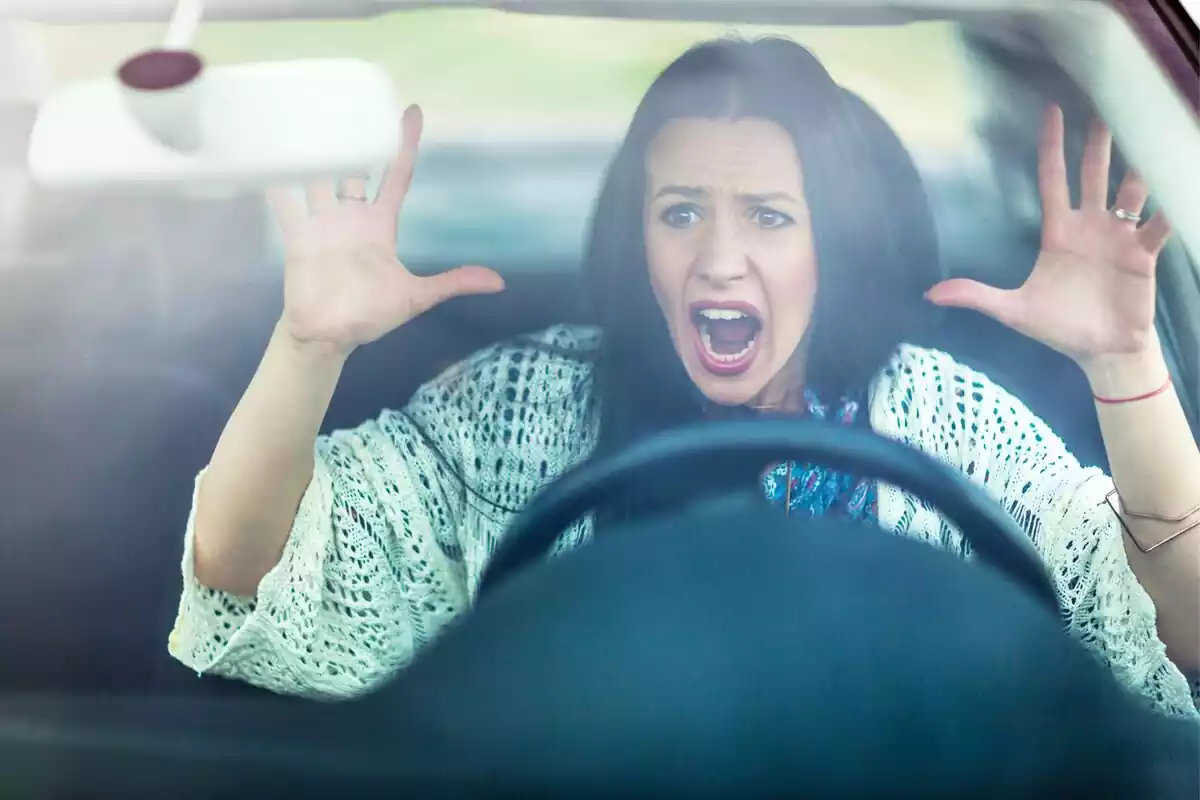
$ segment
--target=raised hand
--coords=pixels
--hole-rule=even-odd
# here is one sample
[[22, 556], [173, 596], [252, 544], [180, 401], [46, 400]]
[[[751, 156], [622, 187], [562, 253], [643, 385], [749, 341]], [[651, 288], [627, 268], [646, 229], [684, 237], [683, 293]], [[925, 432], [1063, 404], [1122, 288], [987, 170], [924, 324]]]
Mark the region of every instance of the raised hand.
[[319, 182], [306, 187], [306, 202], [284, 190], [275, 190], [267, 195], [283, 234], [286, 260], [285, 295], [282, 330], [298, 342], [331, 345], [346, 351], [377, 339], [438, 304], [460, 295], [495, 293], [505, 288], [497, 272], [469, 265], [431, 276], [416, 276], [407, 270], [396, 256], [397, 219], [411, 181], [422, 128], [422, 115], [418, 106], [410, 106], [402, 116], [402, 149], [385, 173], [374, 201], [367, 198], [364, 178], [344, 178], [336, 188], [332, 182]]
[[1139, 220], [1149, 192], [1145, 183], [1132, 172], [1125, 176], [1111, 209], [1107, 202], [1112, 136], [1099, 120], [1092, 125], [1082, 161], [1080, 208], [1071, 206], [1064, 152], [1063, 116], [1060, 108], [1052, 107], [1046, 113], [1039, 150], [1039, 180], [1043, 211], [1041, 251], [1030, 276], [1018, 290], [1003, 290], [967, 279], [953, 279], [936, 284], [928, 293], [929, 300], [941, 306], [972, 308], [1068, 356], [1083, 366], [1104, 357], [1135, 355], [1156, 342], [1154, 334], [1157, 259], [1170, 234], [1170, 227], [1161, 210], [1142, 225]]

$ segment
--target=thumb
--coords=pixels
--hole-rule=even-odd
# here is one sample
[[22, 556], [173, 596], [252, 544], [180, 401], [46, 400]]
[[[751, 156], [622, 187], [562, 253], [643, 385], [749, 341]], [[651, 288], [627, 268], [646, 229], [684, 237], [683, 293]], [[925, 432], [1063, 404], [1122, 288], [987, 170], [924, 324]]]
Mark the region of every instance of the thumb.
[[500, 292], [505, 288], [504, 280], [496, 271], [480, 266], [463, 266], [442, 273], [422, 278], [423, 289], [426, 307], [431, 308], [455, 297], [466, 295], [489, 294]]
[[1017, 320], [1018, 313], [1017, 292], [1013, 290], [1003, 290], [974, 280], [958, 278], [939, 282], [929, 289], [925, 295], [926, 299], [939, 307], [970, 309], [986, 315], [1006, 325], [1012, 326]]

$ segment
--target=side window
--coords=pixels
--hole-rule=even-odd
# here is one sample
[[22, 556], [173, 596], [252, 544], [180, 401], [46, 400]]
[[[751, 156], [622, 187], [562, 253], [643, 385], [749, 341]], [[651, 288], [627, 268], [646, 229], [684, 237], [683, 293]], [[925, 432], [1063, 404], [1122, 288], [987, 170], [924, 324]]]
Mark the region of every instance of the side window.
[[1158, 271], [1159, 293], [1158, 309], [1160, 334], [1173, 360], [1173, 368], [1178, 377], [1177, 390], [1188, 414], [1194, 435], [1200, 440], [1200, 265], [1178, 240], [1171, 240], [1163, 252]]
[[[963, 33], [963, 46], [970, 55], [970, 80], [975, 98], [974, 126], [995, 182], [1011, 261], [990, 266], [994, 272], [990, 279], [999, 285], [1016, 286], [1025, 277], [1039, 246], [1040, 204], [1037, 185], [1037, 144], [1038, 118], [1051, 101], [1062, 106], [1066, 117], [1067, 159], [1073, 194], [1078, 195], [1078, 169], [1089, 122], [1096, 113], [1086, 94], [1050, 58], [1040, 57], [1033, 48], [1022, 49], [975, 34]], [[1200, 432], [1200, 267], [1176, 237], [1169, 243], [1159, 260], [1158, 328], [1176, 376], [1179, 394], [1195, 431]], [[1128, 165], [1118, 148], [1114, 149], [1110, 179], [1111, 190], [1114, 195]], [[1148, 211], [1153, 210], [1153, 195]]]

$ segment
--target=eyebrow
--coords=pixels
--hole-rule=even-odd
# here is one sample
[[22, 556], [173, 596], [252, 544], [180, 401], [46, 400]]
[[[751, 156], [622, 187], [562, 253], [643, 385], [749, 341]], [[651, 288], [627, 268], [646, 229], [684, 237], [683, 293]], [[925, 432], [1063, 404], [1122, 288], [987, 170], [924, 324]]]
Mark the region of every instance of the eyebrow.
[[[709, 197], [710, 193], [706, 190], [700, 187], [677, 185], [665, 185], [656, 192], [653, 199], [657, 199], [666, 195], [674, 194], [693, 199], [701, 199]], [[786, 200], [796, 203], [801, 202], [789, 193], [780, 191], [761, 193], [745, 193], [737, 195], [738, 199], [752, 203], [763, 203], [776, 200]]]
[[701, 199], [709, 196], [708, 192], [700, 187], [696, 187], [677, 185], [665, 185], [656, 192], [653, 199], [657, 199], [666, 195], [674, 194], [694, 199]]

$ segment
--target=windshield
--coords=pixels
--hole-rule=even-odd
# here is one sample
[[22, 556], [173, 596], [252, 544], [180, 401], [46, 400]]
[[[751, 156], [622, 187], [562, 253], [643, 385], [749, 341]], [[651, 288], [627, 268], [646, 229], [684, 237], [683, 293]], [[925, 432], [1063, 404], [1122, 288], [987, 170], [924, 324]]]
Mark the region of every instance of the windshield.
[[[67, 191], [31, 185], [11, 162], [0, 185], [0, 333], [0, 446], [6, 454], [0, 608], [31, 609], [6, 636], [0, 688], [113, 688], [136, 694], [268, 691], [326, 698], [376, 685], [413, 655], [387, 649], [400, 639], [416, 649], [472, 603], [485, 560], [505, 524], [543, 485], [592, 454], [582, 412], [555, 396], [557, 429], [525, 434], [520, 384], [497, 381], [492, 400], [451, 379], [475, 353], [529, 334], [555, 349], [587, 348], [595, 329], [615, 343], [585, 259], [597, 250], [597, 198], [644, 96], [667, 66], [692, 46], [720, 37], [783, 37], [801, 44], [889, 125], [919, 172], [936, 233], [918, 269], [928, 285], [957, 277], [1011, 291], [1027, 280], [1045, 245], [1038, 176], [1039, 138], [1047, 105], [1062, 107], [1066, 166], [1075, 187], [1094, 109], [1087, 95], [1028, 38], [1001, 39], [948, 20], [889, 26], [759, 26], [541, 16], [437, 8], [359, 20], [215, 22], [202, 25], [194, 44], [208, 67], [325, 56], [358, 57], [380, 65], [393, 80], [400, 107], [419, 104], [423, 118], [419, 156], [393, 239], [403, 268], [419, 279], [476, 264], [500, 274], [502, 293], [475, 272], [476, 289], [422, 308], [396, 330], [370, 329], [318, 388], [290, 384], [267, 421], [309, 414], [318, 451], [305, 444], [299, 462], [266, 461], [251, 473], [303, 474], [281, 505], [329, 538], [285, 546], [287, 527], [243, 592], [205, 588], [191, 570], [198, 474], [215, 460], [214, 449], [264, 370], [296, 298], [283, 287], [298, 258], [284, 214], [257, 192]], [[1115, 471], [1089, 378], [1057, 348], [975, 309], [946, 307], [903, 343], [985, 374], [1054, 433], [1089, 476]], [[789, 336], [791, 320], [770, 301], [772, 281], [800, 292], [794, 279], [763, 277], [764, 294], [715, 300], [667, 269], [645, 287], [665, 314], [618, 340], [672, 339], [703, 405], [758, 410], [772, 385], [746, 397], [722, 389], [775, 356], [768, 335]], [[688, 147], [657, 141], [666, 154], [647, 146], [645, 248], [669, 266], [700, 263], [700, 223], [717, 217], [761, 232], [805, 217], [782, 202], [719, 210], [718, 190], [666, 178]], [[1183, 414], [1194, 427], [1200, 391], [1200, 271], [1181, 243], [1173, 238], [1160, 254], [1155, 323]], [[28, 25], [21, 30], [44, 51], [53, 86], [109, 75], [130, 55], [158, 44], [161, 24]], [[242, 626], [266, 614], [261, 598], [266, 586], [299, 599], [270, 624], [301, 626], [307, 646], [241, 672], [220, 654], [251, 636]], [[336, 641], [342, 655], [311, 655], [329, 629], [318, 618], [381, 615], [371, 599], [413, 588], [403, 619]], [[852, 418], [878, 429], [878, 383], [861, 380], [854, 393], [811, 390], [797, 414]], [[884, 521], [889, 496], [832, 473], [803, 473], [871, 522]], [[951, 464], [983, 485], [1023, 434], [1004, 432], [977, 462]], [[962, 554], [971, 549], [915, 500], [898, 519], [927, 525], [927, 540]], [[364, 184], [329, 183], [340, 204], [369, 201], [386, 181], [381, 164]], [[5, 107], [3, 133], [23, 148], [33, 116], [29, 105]], [[336, 559], [362, 566], [362, 581], [319, 571]], [[312, 302], [307, 331], [324, 330], [332, 302]], [[1110, 192], [1115, 196], [1126, 166], [1119, 142], [1112, 155]], [[776, 477], [788, 509], [796, 480], [789, 460]], [[517, 375], [524, 358], [502, 351], [495, 375]], [[900, 202], [885, 186], [862, 207], [895, 209]], [[290, 685], [310, 656], [326, 671]], [[210, 517], [236, 505], [237, 479], [225, 478], [229, 497]], [[775, 250], [764, 246], [751, 260], [761, 275]], [[887, 315], [858, 304], [846, 316]], [[948, 446], [934, 456], [946, 463], [962, 455]], [[260, 650], [297, 633], [253, 641]], [[844, 246], [857, 235], [849, 224], [839, 229]], [[278, 523], [265, 511], [249, 527]], [[801, 156], [804, 192], [814, 185]], [[183, 658], [182, 635], [198, 637]], [[421, 502], [391, 504], [407, 491]], [[895, 435], [920, 449], [918, 434]], [[1005, 504], [1020, 525], [1022, 505]]]

